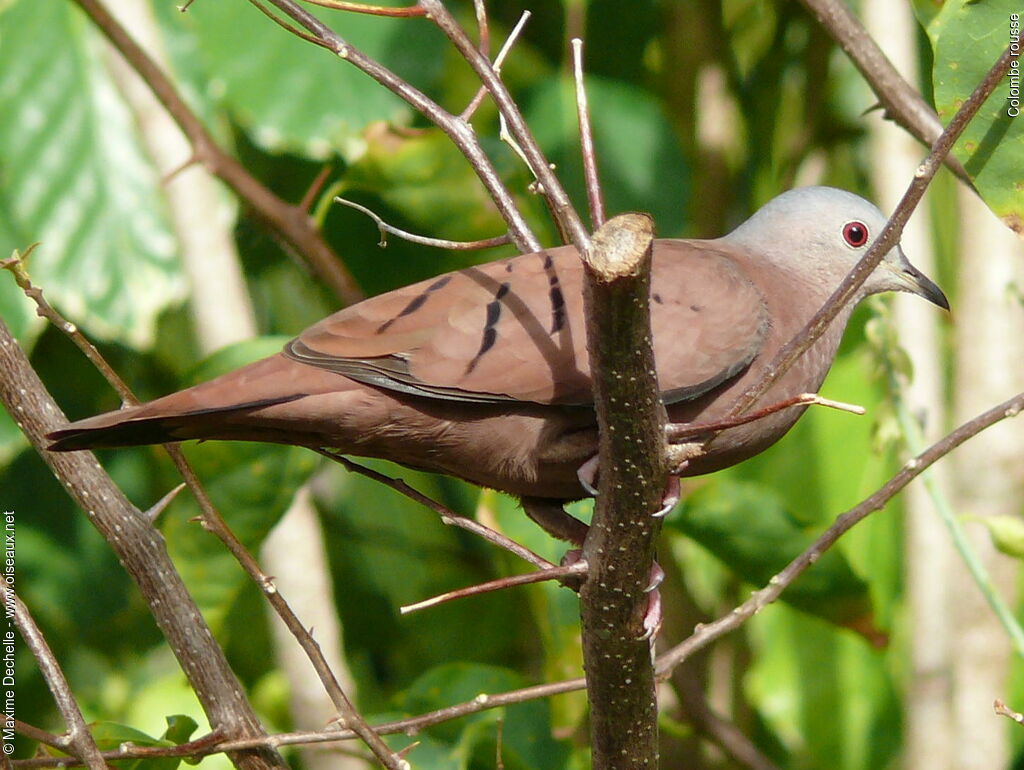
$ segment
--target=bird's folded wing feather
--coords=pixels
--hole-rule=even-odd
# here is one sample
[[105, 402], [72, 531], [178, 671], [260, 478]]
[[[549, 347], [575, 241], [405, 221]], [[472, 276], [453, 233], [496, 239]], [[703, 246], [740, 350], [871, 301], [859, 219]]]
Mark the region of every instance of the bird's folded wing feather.
[[[285, 348], [287, 357], [390, 390], [439, 399], [492, 403], [510, 401], [568, 405], [593, 402], [582, 307], [582, 266], [574, 248], [562, 247], [458, 271], [376, 297], [334, 314], [306, 330]], [[654, 249], [651, 312], [660, 387], [668, 403], [694, 398], [741, 372], [757, 354], [769, 326], [762, 296], [727, 253], [712, 242], [657, 241]]]

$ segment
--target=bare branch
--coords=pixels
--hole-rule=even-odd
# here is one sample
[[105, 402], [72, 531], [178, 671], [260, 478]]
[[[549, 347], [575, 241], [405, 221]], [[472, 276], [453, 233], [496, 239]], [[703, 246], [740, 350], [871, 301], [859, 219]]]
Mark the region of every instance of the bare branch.
[[425, 10], [417, 6], [397, 7], [378, 6], [341, 0], [303, 0], [308, 3], [326, 8], [370, 15], [407, 18], [412, 17], [421, 17], [425, 15]]
[[[108, 542], [137, 585], [208, 716], [210, 724], [232, 737], [264, 736], [263, 730], [245, 697], [244, 691], [170, 560], [160, 534], [128, 500], [99, 465], [92, 452], [50, 453], [45, 450], [45, 435], [66, 424], [66, 418], [46, 390], [7, 327], [0, 318], [0, 399], [61, 483]], [[261, 770], [286, 767], [278, 753], [265, 748], [232, 754], [231, 758], [241, 770]]]
[[662, 448], [666, 414], [658, 394], [649, 311], [651, 251], [654, 225], [646, 215], [628, 214], [613, 218], [595, 233], [591, 250], [585, 253], [584, 301], [591, 371], [602, 373], [594, 379], [594, 400], [599, 430], [599, 491], [592, 522], [582, 550], [589, 572], [580, 592], [584, 658], [590, 707], [592, 756], [595, 770], [656, 767], [657, 761], [657, 707], [646, 613], [650, 607], [649, 584], [661, 519], [651, 515], [661, 508], [668, 467]]
[[375, 223], [381, 233], [381, 240], [378, 245], [382, 247], [386, 246], [386, 233], [392, 234], [404, 240], [426, 246], [456, 250], [473, 250], [487, 248], [511, 243], [509, 234], [475, 241], [456, 241], [422, 236], [401, 229], [387, 223], [378, 215], [370, 209], [356, 202], [337, 196], [333, 199], [340, 204], [358, 211], [370, 217]]
[[37, 315], [47, 320], [69, 337], [118, 394], [124, 404], [133, 404], [137, 402], [127, 385], [113, 369], [90, 341], [81, 332], [76, 325], [65, 318], [49, 304], [43, 295], [42, 290], [34, 286], [24, 264], [25, 260], [31, 255], [37, 244], [33, 244], [22, 254], [16, 253], [11, 257], [0, 260], [0, 268], [7, 270], [13, 275], [15, 281], [27, 297], [35, 303]]
[[[465, 156], [484, 185], [502, 216], [509, 225], [513, 241], [522, 252], [540, 251], [541, 245], [529, 228], [490, 160], [483, 151], [469, 124], [450, 113], [413, 86], [345, 40], [293, 0], [268, 0], [275, 6], [314, 36], [317, 43], [349, 62], [405, 101], [439, 127]], [[469, 44], [475, 55], [482, 55]]]
[[220, 539], [250, 577], [261, 589], [271, 605], [296, 639], [309, 659], [336, 709], [343, 724], [352, 729], [363, 741], [382, 765], [390, 770], [408, 770], [401, 759], [389, 748], [355, 708], [343, 690], [312, 633], [301, 622], [274, 584], [272, 578], [264, 573], [255, 559], [236, 537], [213, 504], [177, 445], [164, 445], [178, 470], [202, 510], [202, 525]]
[[1011, 709], [1000, 699], [996, 699], [993, 704], [995, 713], [998, 715], [1006, 717], [1019, 724], [1020, 725], [1024, 725], [1024, 714]]
[[561, 229], [583, 254], [589, 250], [590, 237], [564, 190], [536, 142], [515, 102], [491, 64], [475, 47], [455, 20], [439, 0], [420, 0], [420, 4], [428, 10], [430, 16], [447, 36], [470, 65], [492, 96], [507, 124], [511, 135], [524, 154], [530, 169], [540, 183], [544, 195], [550, 202], [552, 212]]
[[416, 603], [400, 607], [400, 614], [404, 615], [443, 604], [455, 600], [525, 585], [552, 580], [563, 580], [570, 577], [578, 578], [586, 574], [587, 566], [585, 562], [580, 561], [573, 564], [517, 575], [509, 576], [445, 593]]
[[63, 671], [43, 635], [26, 607], [4, 580], [0, 582], [0, 597], [5, 607], [14, 606], [14, 618], [21, 635], [34, 657], [68, 729], [67, 744], [61, 748], [79, 757], [90, 770], [108, 770], [75, 699]]
[[582, 157], [592, 225], [595, 229], [601, 227], [605, 221], [605, 210], [597, 165], [597, 159], [594, 147], [590, 114], [584, 79], [583, 58], [583, 41], [577, 37], [571, 41], [573, 56], [573, 71], [575, 86], [578, 124], [580, 132]]
[[755, 421], [785, 409], [797, 406], [818, 405], [863, 416], [867, 412], [862, 406], [831, 400], [812, 393], [805, 393], [739, 416], [705, 423], [673, 423], [666, 425], [666, 438], [671, 444], [692, 440], [710, 433], [715, 433]]
[[[262, 590], [275, 610], [303, 648], [346, 725], [352, 727], [385, 766], [394, 770], [402, 770], [401, 763], [358, 713], [342, 690], [319, 646], [297, 617], [252, 556], [237, 539], [210, 500], [178, 444], [166, 444], [162, 446], [168, 454], [200, 506], [203, 525], [221, 540], [247, 573]], [[3, 261], [0, 265], [10, 270], [27, 295], [36, 302], [40, 313], [68, 335], [118, 391], [126, 403], [137, 404], [138, 400], [97, 350], [77, 329], [50, 306], [39, 289], [33, 286], [19, 258], [11, 258]], [[180, 490], [179, 486], [163, 498], [148, 512], [139, 514], [151, 524], [163, 509]]]
[[[503, 45], [493, 63], [494, 71], [500, 74], [502, 65], [512, 46], [518, 38], [532, 14], [528, 11], [524, 11]], [[485, 87], [481, 86], [469, 104], [459, 116], [463, 120], [469, 121], [488, 92]], [[484, 34], [487, 30], [486, 17], [482, 0], [475, 0], [478, 16], [478, 23], [481, 28], [481, 43], [480, 50], [482, 55], [487, 56], [487, 51], [483, 44]]]

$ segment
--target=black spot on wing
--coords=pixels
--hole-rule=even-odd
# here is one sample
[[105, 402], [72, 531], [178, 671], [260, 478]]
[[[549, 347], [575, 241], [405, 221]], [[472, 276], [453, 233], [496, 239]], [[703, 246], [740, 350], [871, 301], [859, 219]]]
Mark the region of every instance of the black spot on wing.
[[659, 304], [663, 304], [663, 301], [659, 293], [653, 293], [652, 295], [652, 299], [655, 303]]
[[550, 333], [554, 334], [560, 331], [564, 327], [566, 319], [565, 306], [564, 297], [560, 288], [557, 284], [557, 278], [555, 278], [549, 292], [552, 312], [552, 321]]
[[410, 315], [424, 306], [430, 294], [442, 288], [452, 280], [452, 275], [446, 275], [438, 279], [431, 284], [420, 294], [415, 297], [395, 316], [384, 322], [377, 328], [376, 333], [379, 334], [385, 332], [397, 319]]
[[487, 305], [486, 312], [485, 325], [479, 350], [467, 366], [466, 374], [471, 373], [475, 368], [484, 354], [488, 352], [494, 345], [497, 339], [496, 325], [500, 319], [502, 310], [502, 300], [508, 293], [511, 286], [507, 283], [502, 283], [495, 295], [495, 299]]

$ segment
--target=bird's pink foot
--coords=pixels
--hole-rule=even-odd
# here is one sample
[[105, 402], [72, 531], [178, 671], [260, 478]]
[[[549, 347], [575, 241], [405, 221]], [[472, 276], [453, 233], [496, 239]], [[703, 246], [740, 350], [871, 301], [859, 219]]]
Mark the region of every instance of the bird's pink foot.
[[653, 639], [657, 634], [662, 624], [663, 618], [661, 597], [659, 587], [665, 577], [665, 573], [658, 563], [653, 562], [651, 569], [648, 586], [644, 589], [648, 596], [648, 604], [643, 621], [644, 633], [639, 637], [643, 640]]
[[596, 497], [598, 493], [596, 486], [596, 482], [599, 465], [599, 459], [598, 455], [594, 455], [580, 466], [577, 472], [577, 477], [581, 485], [589, 495]]
[[681, 489], [679, 477], [670, 475], [662, 497], [662, 507], [651, 516], [657, 518], [661, 518], [667, 515], [679, 501], [681, 494]]

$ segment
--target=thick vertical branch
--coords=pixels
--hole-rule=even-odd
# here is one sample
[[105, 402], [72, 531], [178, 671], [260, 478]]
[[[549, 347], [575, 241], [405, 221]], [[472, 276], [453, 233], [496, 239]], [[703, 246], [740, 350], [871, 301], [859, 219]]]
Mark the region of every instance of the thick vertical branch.
[[[43, 435], [66, 424], [66, 419], [45, 388], [5, 324], [0, 319], [0, 399], [58, 478], [113, 549], [136, 584], [191, 684], [214, 729], [239, 738], [262, 738], [266, 735], [231, 668], [169, 558], [162, 537], [141, 512], [131, 504], [89, 452], [53, 453], [45, 452]], [[287, 767], [274, 749], [258, 748], [231, 753], [231, 759], [240, 770], [261, 770]]]
[[587, 332], [600, 436], [599, 455], [600, 468], [599, 493], [592, 525], [583, 549], [590, 570], [581, 591], [584, 655], [591, 712], [593, 764], [595, 769], [657, 767], [657, 710], [650, 644], [644, 637], [643, 619], [648, 606], [650, 577], [660, 520], [651, 516], [660, 508], [667, 472], [662, 439], [666, 415], [658, 395], [649, 317], [650, 269], [653, 229], [649, 217], [630, 213], [612, 219], [595, 234], [586, 261]]

